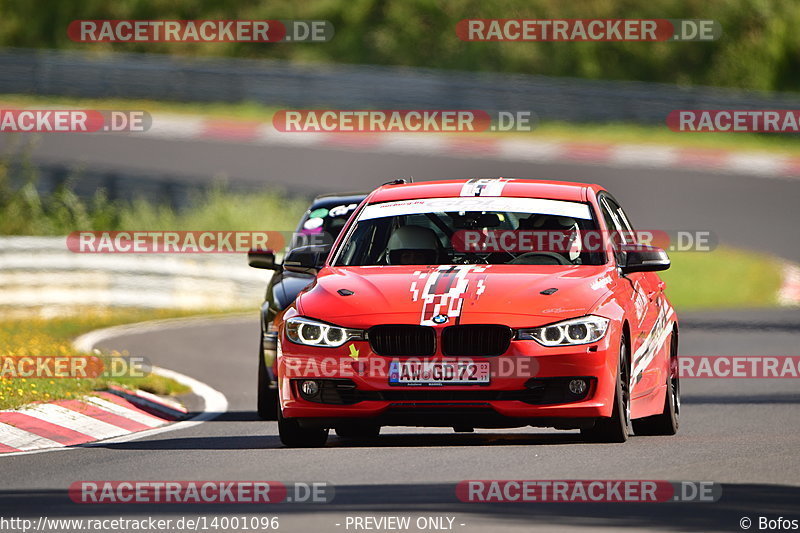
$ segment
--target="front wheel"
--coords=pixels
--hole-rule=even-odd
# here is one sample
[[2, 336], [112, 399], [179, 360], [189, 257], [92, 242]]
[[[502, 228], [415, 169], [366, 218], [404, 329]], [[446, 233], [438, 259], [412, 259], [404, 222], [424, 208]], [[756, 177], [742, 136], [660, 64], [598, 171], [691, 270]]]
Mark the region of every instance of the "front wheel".
[[323, 429], [305, 428], [301, 427], [298, 420], [290, 418], [288, 419], [283, 417], [279, 401], [277, 407], [277, 417], [280, 441], [286, 446], [294, 448], [297, 447], [304, 448], [321, 447], [326, 444], [329, 432], [329, 429]]
[[264, 360], [264, 355], [263, 342], [260, 338], [259, 344], [258, 365], [257, 413], [259, 417], [264, 420], [276, 420], [276, 410], [278, 402], [277, 388], [272, 386], [273, 384]]
[[620, 342], [618, 369], [615, 390], [614, 403], [611, 418], [598, 418], [592, 428], [581, 429], [581, 436], [592, 442], [615, 443], [623, 443], [627, 441], [631, 429], [630, 412], [630, 378], [628, 368], [628, 350], [625, 336], [623, 336]]

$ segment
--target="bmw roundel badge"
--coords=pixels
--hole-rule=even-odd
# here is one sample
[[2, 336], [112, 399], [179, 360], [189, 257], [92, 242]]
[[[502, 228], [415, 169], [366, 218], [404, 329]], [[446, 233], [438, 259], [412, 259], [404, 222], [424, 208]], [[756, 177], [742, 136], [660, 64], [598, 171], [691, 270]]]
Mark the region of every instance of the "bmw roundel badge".
[[448, 320], [448, 316], [443, 314], [439, 314], [441, 315], [437, 315], [432, 319], [434, 323], [439, 324], [443, 324], [447, 322]]

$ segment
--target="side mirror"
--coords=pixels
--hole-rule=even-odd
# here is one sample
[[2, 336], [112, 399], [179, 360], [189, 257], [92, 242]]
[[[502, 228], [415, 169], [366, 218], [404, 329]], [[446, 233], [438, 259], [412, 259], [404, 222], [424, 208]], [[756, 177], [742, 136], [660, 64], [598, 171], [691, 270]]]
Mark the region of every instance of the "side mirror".
[[273, 270], [280, 270], [281, 266], [275, 263], [275, 256], [274, 252], [268, 250], [252, 249], [248, 251], [248, 263], [249, 267]]
[[312, 245], [308, 246], [304, 246], [291, 250], [284, 259], [283, 268], [287, 271], [306, 274], [316, 275], [323, 265], [330, 251], [331, 247], [327, 245]]
[[661, 271], [666, 270], [670, 267], [671, 263], [667, 254], [663, 249], [652, 246], [633, 244], [623, 244], [618, 246], [617, 255], [619, 265], [623, 273], [646, 272]]

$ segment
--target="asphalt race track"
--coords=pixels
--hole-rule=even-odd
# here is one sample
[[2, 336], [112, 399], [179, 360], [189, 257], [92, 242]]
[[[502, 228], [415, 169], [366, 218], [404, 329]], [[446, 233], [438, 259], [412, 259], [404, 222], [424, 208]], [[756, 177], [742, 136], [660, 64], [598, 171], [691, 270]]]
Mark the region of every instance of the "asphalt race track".
[[[796, 460], [800, 439], [800, 387], [794, 379], [684, 380], [681, 428], [676, 437], [633, 437], [623, 446], [580, 443], [577, 433], [536, 429], [478, 430], [473, 434], [456, 434], [449, 430], [386, 428], [376, 445], [358, 446], [332, 436], [325, 449], [284, 449], [278, 440], [276, 423], [259, 421], [254, 412], [258, 325], [255, 311], [253, 317], [123, 336], [101, 343], [102, 348], [124, 349], [202, 381], [226, 395], [230, 409], [211, 422], [128, 442], [1, 458], [0, 512], [5, 516], [133, 517], [172, 517], [219, 514], [280, 516], [280, 531], [344, 531], [347, 515], [455, 516], [454, 530], [468, 532], [631, 528], [685, 531], [741, 531], [740, 518], [748, 516], [757, 530], [758, 516], [800, 518], [800, 463]], [[727, 243], [799, 260], [796, 199], [800, 197], [800, 181], [729, 176], [713, 173], [609, 167], [438, 156], [402, 156], [329, 149], [308, 149], [104, 138], [91, 144], [77, 136], [45, 137], [32, 154], [37, 161], [82, 160], [86, 163], [199, 176], [222, 170], [234, 179], [293, 185], [296, 190], [310, 190], [315, 182], [321, 191], [365, 189], [396, 176], [413, 175], [417, 179], [495, 175], [559, 178], [595, 182], [607, 186], [621, 201], [639, 228], [710, 230]], [[335, 500], [326, 504], [226, 505], [82, 505], [71, 502], [65, 490], [78, 480], [235, 480], [322, 481], [335, 485]], [[646, 479], [678, 481], [712, 481], [722, 484], [722, 499], [711, 503], [587, 504], [482, 504], [458, 502], [454, 484], [467, 479]], [[681, 314], [681, 353], [695, 355], [800, 355], [800, 310], [766, 310]]]

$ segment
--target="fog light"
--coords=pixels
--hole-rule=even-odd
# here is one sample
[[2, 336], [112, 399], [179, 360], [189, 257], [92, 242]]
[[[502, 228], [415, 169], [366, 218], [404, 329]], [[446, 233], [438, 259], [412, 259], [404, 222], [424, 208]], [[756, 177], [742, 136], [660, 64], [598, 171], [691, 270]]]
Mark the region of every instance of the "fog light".
[[580, 396], [585, 394], [588, 386], [586, 381], [579, 379], [574, 379], [569, 382], [568, 387], [570, 392], [575, 395]]
[[319, 391], [319, 384], [315, 381], [311, 380], [307, 380], [302, 382], [301, 386], [301, 390], [304, 395], [309, 396], [315, 396]]

